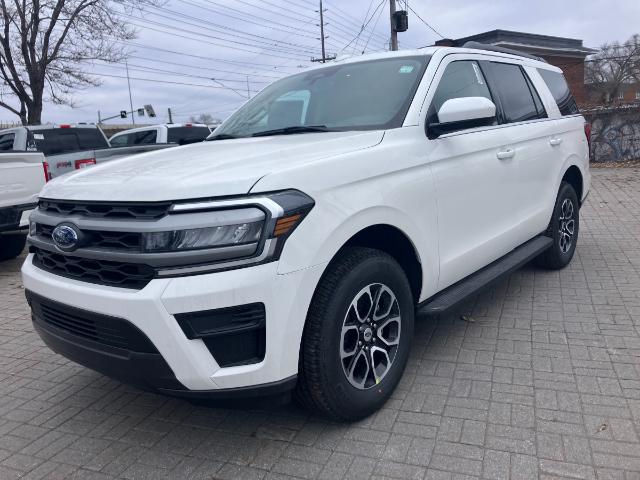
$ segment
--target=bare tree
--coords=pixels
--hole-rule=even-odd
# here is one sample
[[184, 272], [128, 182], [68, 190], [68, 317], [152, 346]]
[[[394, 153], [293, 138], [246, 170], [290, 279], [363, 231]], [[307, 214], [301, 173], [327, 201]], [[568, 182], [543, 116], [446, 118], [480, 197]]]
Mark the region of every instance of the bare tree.
[[122, 42], [135, 37], [136, 31], [128, 25], [123, 15], [147, 4], [157, 4], [160, 0], [0, 0], [0, 78], [11, 95], [0, 97], [0, 106], [19, 116], [23, 124], [40, 124], [45, 100], [60, 104], [73, 105], [72, 93], [76, 90], [100, 84], [99, 78], [91, 74], [89, 67], [93, 61], [119, 62], [126, 57], [126, 47]]
[[613, 103], [620, 92], [623, 92], [626, 85], [640, 81], [640, 35], [636, 34], [624, 43], [614, 42], [603, 45], [600, 52], [589, 58], [585, 65], [585, 82], [591, 94], [591, 100], [600, 105], [607, 105]]
[[214, 124], [218, 124], [222, 122], [220, 119], [214, 117], [210, 114], [206, 113], [203, 113], [196, 116], [191, 116], [190, 118], [190, 122], [195, 123], [200, 123], [209, 125]]

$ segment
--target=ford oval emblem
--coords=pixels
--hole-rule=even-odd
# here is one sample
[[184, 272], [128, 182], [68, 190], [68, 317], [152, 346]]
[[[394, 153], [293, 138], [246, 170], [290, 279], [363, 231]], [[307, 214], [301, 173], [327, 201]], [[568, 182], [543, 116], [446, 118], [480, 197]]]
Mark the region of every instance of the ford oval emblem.
[[62, 224], [55, 227], [52, 233], [52, 238], [55, 244], [60, 250], [67, 251], [72, 251], [77, 247], [79, 238], [78, 231], [72, 226], [66, 224]]

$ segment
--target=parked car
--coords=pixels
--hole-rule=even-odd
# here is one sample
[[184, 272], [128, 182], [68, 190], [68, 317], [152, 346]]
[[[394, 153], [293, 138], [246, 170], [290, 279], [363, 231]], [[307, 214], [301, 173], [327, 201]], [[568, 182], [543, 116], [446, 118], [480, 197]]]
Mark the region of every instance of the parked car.
[[188, 398], [227, 398], [274, 395], [292, 391], [310, 410], [337, 420], [354, 420], [375, 412], [392, 394], [403, 373], [412, 345], [415, 312], [440, 313], [532, 259], [547, 269], [563, 269], [573, 258], [579, 234], [579, 210], [589, 190], [588, 129], [558, 67], [500, 49], [434, 47], [369, 55], [328, 64], [278, 80], [230, 116], [206, 142], [103, 165], [48, 183], [31, 218], [30, 254], [21, 271], [37, 332], [53, 350], [96, 371], [148, 389]]
[[24, 250], [27, 234], [29, 213], [36, 207], [38, 194], [44, 184], [47, 173], [45, 167], [44, 158], [41, 153], [24, 152], [0, 152], [0, 261], [12, 259], [18, 256]]
[[182, 145], [203, 141], [212, 131], [206, 124], [200, 124], [186, 123], [184, 124], [162, 124], [130, 129], [114, 134], [109, 140], [111, 146], [125, 146], [172, 143]]
[[96, 125], [82, 124], [63, 124], [59, 125], [45, 125], [16, 127], [0, 131], [0, 151], [35, 151], [42, 152], [45, 156], [49, 177], [52, 178], [105, 161], [158, 149], [165, 148], [169, 145], [141, 145], [133, 147], [111, 148], [104, 134]]

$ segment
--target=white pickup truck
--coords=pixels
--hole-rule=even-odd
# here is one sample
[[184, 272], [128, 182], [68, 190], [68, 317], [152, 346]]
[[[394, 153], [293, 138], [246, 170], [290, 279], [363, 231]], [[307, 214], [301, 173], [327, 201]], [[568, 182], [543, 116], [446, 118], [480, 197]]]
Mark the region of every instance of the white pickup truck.
[[183, 145], [202, 141], [209, 136], [212, 130], [205, 124], [182, 123], [178, 124], [161, 124], [130, 129], [117, 133], [110, 137], [109, 142], [112, 147], [116, 147], [157, 144], [164, 144], [169, 143]]
[[30, 220], [30, 252], [21, 271], [37, 332], [54, 351], [105, 374], [148, 389], [189, 398], [265, 396], [292, 391], [311, 410], [337, 420], [355, 420], [375, 412], [391, 395], [403, 374], [413, 340], [414, 312], [440, 313], [532, 259], [546, 269], [561, 269], [571, 262], [579, 237], [579, 211], [589, 191], [589, 127], [579, 112], [560, 69], [534, 58], [486, 45], [486, 49], [437, 47], [375, 54], [330, 63], [275, 81], [235, 112], [204, 142], [100, 165], [48, 183]]
[[0, 153], [0, 261], [14, 258], [18, 256], [24, 248], [26, 240], [29, 214], [36, 207], [37, 195], [45, 183], [46, 173], [44, 166], [44, 158], [42, 153], [32, 152], [12, 152], [8, 153]]
[[16, 127], [0, 131], [0, 151], [38, 151], [44, 154], [48, 178], [55, 178], [69, 172], [109, 160], [169, 147], [170, 145], [140, 145], [117, 148], [111, 148], [103, 132], [96, 125], [80, 124], [62, 124], [60, 125], [45, 125]]

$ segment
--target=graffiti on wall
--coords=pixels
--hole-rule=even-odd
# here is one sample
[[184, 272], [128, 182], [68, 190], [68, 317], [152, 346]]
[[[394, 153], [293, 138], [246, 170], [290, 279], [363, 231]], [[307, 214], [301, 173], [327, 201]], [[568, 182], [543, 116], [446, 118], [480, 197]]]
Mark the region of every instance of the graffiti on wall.
[[636, 109], [619, 110], [585, 113], [585, 117], [592, 123], [591, 162], [616, 162], [640, 159], [640, 112]]

